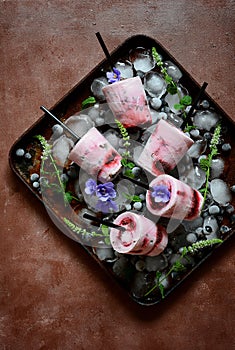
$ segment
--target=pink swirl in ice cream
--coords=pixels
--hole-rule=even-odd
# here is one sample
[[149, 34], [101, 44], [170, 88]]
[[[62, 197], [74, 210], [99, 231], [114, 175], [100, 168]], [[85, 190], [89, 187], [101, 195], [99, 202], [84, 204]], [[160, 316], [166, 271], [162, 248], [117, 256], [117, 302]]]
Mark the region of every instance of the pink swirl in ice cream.
[[110, 236], [110, 240], [113, 247], [117, 252], [126, 254], [143, 255], [147, 255], [151, 256], [158, 255], [164, 250], [168, 242], [168, 237], [165, 228], [161, 226], [157, 225], [152, 221], [142, 215], [137, 214], [132, 212], [126, 212], [119, 215], [114, 221], [115, 224], [126, 228], [124, 232], [115, 228], [116, 229], [111, 229]]
[[130, 127], [139, 126], [146, 124], [150, 124], [152, 120], [151, 114], [147, 104], [146, 96], [141, 80], [139, 76], [136, 77], [125, 79], [115, 83], [105, 86], [102, 90], [106, 98], [107, 102], [115, 117], [117, 119], [126, 127]]

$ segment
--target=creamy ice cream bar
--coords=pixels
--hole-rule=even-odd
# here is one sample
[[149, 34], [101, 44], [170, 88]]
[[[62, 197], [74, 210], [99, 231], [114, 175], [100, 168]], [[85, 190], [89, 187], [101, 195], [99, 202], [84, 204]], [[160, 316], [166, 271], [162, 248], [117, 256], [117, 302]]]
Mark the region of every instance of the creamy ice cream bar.
[[106, 98], [108, 104], [113, 113], [115, 118], [119, 120], [125, 127], [130, 127], [141, 126], [147, 124], [151, 124], [152, 120], [151, 114], [148, 106], [145, 91], [142, 84], [141, 80], [139, 76], [131, 78], [125, 79], [115, 83], [105, 86], [102, 90]]
[[200, 192], [192, 188], [186, 184], [179, 180], [169, 175], [163, 174], [157, 177], [149, 184], [150, 190], [147, 191], [146, 198], [146, 202], [147, 208], [151, 213], [155, 215], [169, 218], [173, 218], [183, 220], [193, 220], [199, 216], [202, 207], [203, 201], [203, 197]]
[[183, 157], [187, 151], [191, 146], [193, 144], [193, 140], [190, 138], [182, 131], [173, 125], [166, 121], [161, 119], [157, 124], [157, 126], [148, 140], [138, 160], [138, 164], [145, 169], [155, 176], [172, 170]]
[[114, 221], [115, 224], [123, 227], [127, 230], [124, 231], [116, 229], [111, 229], [110, 236], [110, 240], [113, 247], [117, 252], [125, 254], [140, 255], [151, 255], [149, 256], [159, 255], [165, 248], [168, 242], [168, 237], [166, 231], [163, 227], [159, 227], [152, 221], [142, 215], [137, 214], [132, 212], [126, 212], [119, 215]]
[[104, 182], [110, 181], [117, 175], [121, 168], [121, 161], [122, 157], [96, 128], [92, 127], [76, 144], [72, 150], [69, 155], [69, 159], [77, 164], [90, 175], [97, 177], [99, 181]]

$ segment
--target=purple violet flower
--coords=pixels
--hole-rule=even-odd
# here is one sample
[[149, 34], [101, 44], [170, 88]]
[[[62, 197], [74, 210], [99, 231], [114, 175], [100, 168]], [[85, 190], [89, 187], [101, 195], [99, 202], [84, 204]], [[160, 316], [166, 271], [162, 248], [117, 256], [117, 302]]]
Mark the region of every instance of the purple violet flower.
[[88, 179], [85, 184], [85, 193], [89, 195], [92, 195], [96, 193], [97, 183], [92, 179]]
[[156, 203], [165, 203], [169, 202], [171, 196], [171, 192], [168, 190], [167, 186], [163, 185], [156, 185], [158, 186], [153, 186], [153, 190], [151, 194], [151, 195]]
[[96, 210], [98, 211], [102, 211], [104, 213], [109, 213], [111, 211], [117, 211], [118, 209], [118, 208], [116, 203], [110, 199], [109, 199], [105, 201], [103, 201], [99, 199], [96, 205]]
[[108, 82], [110, 83], [114, 83], [120, 81], [121, 77], [121, 72], [117, 69], [114, 67], [112, 72], [107, 72], [106, 75], [107, 79], [108, 77]]
[[101, 201], [105, 202], [111, 199], [116, 197], [116, 192], [114, 188], [114, 184], [112, 182], [108, 182], [106, 183], [97, 185], [96, 190], [96, 195], [99, 199]]

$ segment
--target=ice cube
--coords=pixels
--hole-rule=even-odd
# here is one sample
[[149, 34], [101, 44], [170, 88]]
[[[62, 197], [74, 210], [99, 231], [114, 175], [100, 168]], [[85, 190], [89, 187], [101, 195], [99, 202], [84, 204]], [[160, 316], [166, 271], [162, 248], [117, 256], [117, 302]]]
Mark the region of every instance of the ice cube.
[[211, 163], [211, 179], [214, 179], [220, 177], [221, 173], [222, 174], [224, 170], [224, 163], [223, 159], [219, 158], [215, 159], [213, 159]]
[[95, 124], [91, 118], [87, 115], [83, 114], [78, 115], [80, 114], [69, 117], [65, 122], [65, 125], [69, 127], [72, 131], [74, 131], [77, 136], [78, 134], [78, 137], [81, 137], [86, 134], [88, 130], [92, 128]]
[[67, 137], [65, 136], [67, 135], [63, 135], [54, 141], [52, 148], [52, 152], [53, 156], [58, 163], [59, 164], [63, 166], [66, 162], [70, 151], [74, 144], [72, 140]]
[[104, 77], [100, 77], [95, 79], [94, 79], [91, 85], [91, 90], [93, 94], [98, 100], [103, 101], [105, 100], [105, 97], [103, 93], [102, 88], [107, 85], [108, 85], [108, 80]]
[[173, 124], [177, 127], [180, 128], [183, 122], [183, 119], [179, 116], [173, 113], [168, 113], [167, 119]]
[[160, 98], [166, 91], [166, 86], [167, 86], [165, 81], [160, 74], [159, 74], [155, 72], [150, 72], [146, 74], [144, 78], [144, 85], [145, 89], [150, 96], [153, 97], [158, 97]]
[[132, 66], [131, 62], [127, 61], [123, 62], [121, 62], [120, 61], [116, 63], [115, 66], [120, 72], [121, 74], [121, 78], [123, 78], [125, 79], [133, 77], [133, 75], [134, 75]]
[[141, 272], [137, 271], [133, 277], [131, 285], [131, 293], [132, 293], [134, 297], [139, 298], [143, 297], [148, 290], [149, 288], [148, 283], [147, 285], [148, 276], [149, 275], [144, 272]]
[[167, 72], [172, 78], [175, 82], [180, 81], [178, 80], [182, 77], [182, 73], [178, 67], [170, 61], [166, 61], [164, 62], [167, 69]]
[[145, 259], [145, 267], [148, 272], [155, 271], [161, 271], [166, 268], [168, 264], [166, 256], [164, 254], [160, 254], [160, 255], [152, 257], [151, 256], [147, 256]]
[[223, 180], [219, 179], [213, 179], [210, 183], [210, 191], [213, 198], [217, 203], [223, 206], [225, 206], [230, 202], [232, 198], [231, 194], [230, 189], [226, 183]]
[[[181, 181], [185, 182], [190, 186], [196, 189], [200, 189], [205, 182], [206, 178], [206, 174], [204, 170], [202, 170], [199, 166], [195, 165], [194, 167], [190, 168], [190, 170], [186, 173], [182, 174], [184, 175], [179, 177]], [[184, 178], [184, 181], [183, 181], [182, 177]]]
[[201, 226], [202, 226], [203, 222], [203, 220], [201, 216], [200, 216], [195, 219], [191, 221], [186, 221], [186, 220], [182, 222], [182, 224], [187, 232], [192, 232], [196, 231], [197, 228]]
[[150, 50], [145, 50], [147, 49], [139, 47], [135, 49], [130, 51], [129, 58], [133, 65], [136, 71], [139, 71], [144, 73], [148, 72], [154, 68], [155, 64], [155, 63], [151, 54]]
[[112, 248], [102, 247], [97, 247], [94, 249], [93, 250], [97, 256], [99, 260], [103, 261], [107, 261], [111, 262], [117, 259]]
[[128, 280], [128, 276], [130, 271], [130, 264], [128, 258], [124, 257], [125, 256], [120, 256], [120, 257], [115, 263], [114, 261], [113, 268], [113, 273], [118, 277], [123, 280]]
[[165, 101], [168, 105], [171, 111], [176, 114], [181, 114], [181, 110], [175, 109], [175, 104], [179, 104], [181, 98], [188, 94], [188, 92], [183, 86], [179, 85], [177, 88], [178, 92], [179, 93], [173, 94], [168, 93], [165, 98]]
[[209, 110], [205, 110], [197, 111], [194, 116], [194, 124], [198, 129], [203, 130], [209, 131], [214, 127], [216, 126], [220, 119], [220, 117], [217, 113], [213, 111], [208, 109]]
[[103, 134], [104, 136], [112, 146], [116, 149], [119, 147], [120, 139], [121, 141], [120, 137], [120, 133], [117, 132], [117, 131], [110, 129], [108, 130]]
[[206, 151], [207, 146], [207, 142], [204, 140], [197, 140], [189, 149], [187, 153], [191, 158], [197, 158]]

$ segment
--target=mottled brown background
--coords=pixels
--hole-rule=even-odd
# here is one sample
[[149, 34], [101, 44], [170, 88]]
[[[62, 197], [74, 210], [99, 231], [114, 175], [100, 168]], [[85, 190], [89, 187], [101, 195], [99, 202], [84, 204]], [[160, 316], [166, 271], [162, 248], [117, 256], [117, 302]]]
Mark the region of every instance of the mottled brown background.
[[34, 122], [41, 116], [40, 105], [52, 106], [73, 86], [104, 58], [94, 33], [100, 30], [109, 49], [113, 49], [131, 35], [144, 34], [151, 36], [163, 44], [200, 84], [206, 80], [209, 84], [207, 91], [234, 120], [234, 40], [235, 2], [222, 0], [153, 1], [139, 0], [118, 1], [52, 0], [0, 0], [1, 50], [0, 62], [1, 68], [0, 166], [1, 172], [0, 190], [1, 195], [0, 310], [0, 350], [56, 349], [60, 350], [81, 349], [145, 350], [160, 349], [225, 350], [235, 349], [234, 334], [235, 324], [234, 238], [228, 242], [173, 294], [158, 306], [144, 308], [132, 302], [120, 288], [111, 281], [81, 247], [65, 237], [53, 226], [44, 209], [21, 183], [12, 174], [8, 166], [8, 151], [13, 142]]

